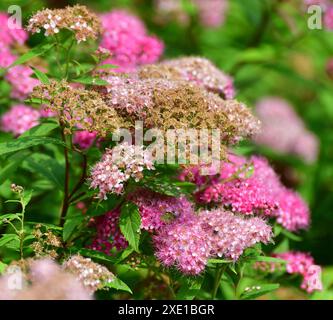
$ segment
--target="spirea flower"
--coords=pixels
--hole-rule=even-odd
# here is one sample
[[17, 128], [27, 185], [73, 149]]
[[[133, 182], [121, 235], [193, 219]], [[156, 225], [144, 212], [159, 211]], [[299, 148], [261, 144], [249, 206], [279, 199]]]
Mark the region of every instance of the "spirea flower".
[[2, 115], [0, 123], [1, 125], [1, 129], [6, 132], [10, 132], [17, 136], [18, 136], [26, 131], [39, 124], [40, 115], [38, 111], [32, 108], [25, 105], [15, 105], [8, 111]]
[[89, 291], [84, 288], [84, 287], [76, 277], [65, 271], [51, 259], [42, 259], [38, 260], [27, 262], [27, 274], [23, 273], [24, 268], [19, 268], [19, 264], [15, 269], [18, 277], [23, 277], [23, 286], [22, 290], [12, 290], [8, 284], [13, 275], [12, 271], [14, 266], [8, 267], [8, 272], [0, 278], [0, 300], [90, 300], [93, 298]]
[[1, 41], [0, 43], [0, 67], [2, 68], [6, 68], [10, 66], [16, 59], [15, 54], [14, 56], [8, 47], [1, 45]]
[[193, 215], [192, 217], [188, 216], [181, 221], [178, 220], [161, 228], [157, 235], [153, 237], [156, 257], [161, 261], [164, 266], [168, 267], [175, 266], [183, 273], [195, 275], [201, 273], [204, 269], [210, 255], [210, 250], [209, 243], [207, 240], [207, 235], [203, 231], [199, 220], [197, 216]]
[[151, 231], [157, 230], [174, 220], [179, 218], [180, 216], [184, 216], [192, 214], [193, 210], [192, 204], [184, 197], [177, 198], [156, 193], [147, 189], [140, 189], [134, 193], [130, 195], [128, 199], [130, 200], [138, 206], [141, 217], [141, 228], [146, 230]]
[[96, 39], [101, 29], [100, 21], [96, 15], [88, 10], [85, 6], [76, 5], [72, 7], [67, 7], [64, 9], [46, 9], [39, 11], [30, 18], [27, 30], [33, 33], [40, 33], [43, 29], [46, 36], [58, 34], [61, 29], [66, 29], [74, 32], [77, 42], [85, 41], [88, 39]]
[[261, 242], [265, 244], [270, 243], [272, 236], [272, 229], [264, 220], [258, 217], [249, 218], [245, 218], [219, 208], [211, 211], [206, 210], [199, 213], [200, 222], [203, 229], [207, 235], [207, 239], [209, 242], [210, 252], [211, 256], [225, 257], [237, 261], [245, 249], [251, 247], [257, 243]]
[[67, 271], [73, 274], [80, 280], [83, 285], [89, 292], [93, 293], [98, 290], [103, 288], [106, 285], [114, 280], [115, 278], [112, 272], [111, 272], [104, 266], [94, 262], [89, 258], [85, 258], [79, 255], [74, 255], [64, 262], [62, 266]]
[[316, 137], [306, 129], [303, 122], [287, 102], [279, 98], [269, 97], [270, 98], [265, 98], [258, 102], [256, 106], [256, 112], [262, 123], [262, 129], [260, 133], [254, 136], [254, 141], [258, 144], [268, 146], [275, 150], [285, 154], [294, 154], [304, 159], [305, 162], [311, 163], [316, 160], [318, 153], [318, 141]]
[[177, 0], [154, 0], [154, 6], [156, 14], [155, 21], [160, 24], [165, 24], [171, 21], [176, 21], [183, 26], [185, 26], [189, 24], [190, 18], [188, 14], [184, 9], [181, 1]]
[[95, 132], [91, 132], [84, 130], [80, 131], [77, 131], [74, 133], [73, 142], [78, 145], [79, 145], [82, 150], [87, 149], [91, 147], [96, 139], [97, 133]]
[[99, 197], [106, 199], [108, 193], [122, 194], [124, 188], [124, 184], [131, 178], [137, 181], [143, 179], [143, 170], [154, 170], [153, 160], [150, 152], [142, 147], [128, 144], [129, 143], [124, 142], [111, 149], [107, 149], [100, 162], [95, 164], [91, 171], [91, 179], [90, 188], [99, 188]]
[[325, 28], [329, 30], [333, 30], [333, 5], [328, 5], [326, 9], [324, 15], [324, 24]]
[[153, 63], [157, 61], [163, 52], [164, 46], [160, 40], [153, 36], [149, 36], [143, 23], [138, 17], [134, 16], [123, 10], [114, 10], [114, 11], [104, 14], [101, 17], [103, 28], [103, 34], [100, 46], [109, 50], [113, 57], [106, 62], [117, 65], [119, 67], [116, 71], [123, 72], [130, 72], [135, 70], [137, 66], [148, 63]]
[[111, 107], [116, 109], [120, 115], [129, 119], [132, 124], [137, 120], [143, 120], [146, 128], [157, 128], [165, 132], [169, 129], [184, 129], [188, 128], [205, 129], [220, 129], [223, 136], [224, 141], [233, 142], [240, 140], [244, 136], [251, 135], [257, 132], [259, 126], [258, 122], [245, 105], [234, 100], [224, 100], [217, 95], [206, 91], [197, 86], [182, 80], [170, 80], [158, 78], [140, 79], [133, 77], [128, 78], [111, 75], [105, 78], [110, 84], [107, 88], [108, 93], [105, 96], [106, 103]]
[[110, 255], [112, 254], [112, 249], [121, 250], [127, 248], [128, 244], [125, 238], [121, 232], [119, 226], [120, 209], [116, 209], [108, 212], [104, 215], [96, 218], [96, 236], [93, 240], [90, 246], [91, 249], [103, 252], [104, 253]]
[[179, 177], [182, 180], [187, 180], [193, 182], [197, 185], [196, 198], [200, 203], [219, 203], [235, 212], [250, 215], [256, 214], [276, 217], [277, 221], [288, 230], [293, 231], [308, 228], [310, 221], [310, 215], [308, 206], [300, 196], [295, 192], [284, 187], [276, 174], [265, 159], [255, 156], [251, 157], [248, 161], [246, 158], [229, 154], [227, 161], [220, 162], [220, 173], [215, 175], [202, 174], [202, 167], [196, 166], [186, 168]]
[[278, 211], [276, 212], [277, 222], [287, 229], [291, 231], [296, 231], [300, 229], [305, 229], [309, 226], [310, 220], [310, 214], [308, 206], [298, 193], [295, 192], [286, 188], [281, 187], [280, 191], [277, 195]]
[[11, 96], [16, 99], [23, 100], [33, 91], [34, 87], [38, 85], [40, 81], [30, 76], [35, 72], [29, 67], [21, 65], [13, 67], [9, 69], [6, 75], [6, 80], [11, 84], [12, 88]]
[[203, 87], [209, 91], [220, 94], [226, 99], [233, 99], [235, 96], [235, 92], [232, 78], [224, 73], [215, 66], [212, 62], [205, 58], [199, 57], [183, 57], [181, 58], [173, 59], [164, 61], [156, 65], [150, 65], [141, 67], [139, 71], [141, 78], [145, 78], [158, 77], [168, 79], [182, 79]]
[[0, 47], [9, 47], [15, 44], [22, 44], [27, 40], [28, 36], [26, 32], [26, 31], [21, 28], [10, 28], [9, 25], [9, 17], [7, 13], [0, 12], [0, 26], [1, 24], [0, 33]]
[[320, 291], [322, 290], [321, 273], [321, 267], [315, 264], [314, 260], [309, 254], [301, 252], [289, 252], [277, 254], [274, 256], [282, 259], [287, 261], [286, 270], [289, 274], [300, 274], [303, 278], [301, 285], [301, 288], [305, 290], [309, 293], [311, 293], [316, 290]]
[[228, 7], [228, 0], [193, 0], [194, 2], [198, 8], [200, 21], [204, 26], [209, 27], [215, 28], [220, 26], [224, 23], [225, 17], [226, 12]]
[[66, 133], [71, 132], [75, 129], [79, 128], [82, 130], [86, 130], [91, 132], [95, 131], [101, 136], [105, 136], [124, 126], [123, 120], [118, 116], [116, 111], [105, 104], [98, 92], [85, 90], [80, 88], [74, 88], [65, 81], [57, 82], [52, 80], [48, 85], [42, 84], [36, 87], [31, 95], [32, 98], [40, 99], [47, 107], [49, 111], [54, 112], [61, 122], [66, 128]]
[[264, 220], [255, 217], [247, 219], [221, 209], [217, 209], [210, 211], [202, 211], [198, 214], [186, 215], [179, 218], [161, 228], [153, 238], [157, 258], [166, 266], [175, 266], [182, 272], [186, 274], [198, 274], [203, 271], [209, 258], [217, 257], [223, 257], [230, 258], [236, 261], [246, 248], [250, 247], [259, 242], [267, 243], [271, 240], [272, 232], [271, 227], [266, 224]]

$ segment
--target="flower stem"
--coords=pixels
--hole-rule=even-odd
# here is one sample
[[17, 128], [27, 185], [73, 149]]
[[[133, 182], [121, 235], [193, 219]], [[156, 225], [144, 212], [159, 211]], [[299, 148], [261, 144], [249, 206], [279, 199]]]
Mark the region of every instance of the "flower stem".
[[[64, 225], [65, 219], [69, 205], [69, 189], [70, 169], [70, 165], [69, 161], [68, 150], [66, 146], [64, 147], [65, 167], [65, 175], [64, 194], [64, 198], [61, 213], [60, 221], [60, 225], [61, 227]], [[61, 132], [62, 136], [62, 140], [66, 143], [66, 138], [63, 127]]]

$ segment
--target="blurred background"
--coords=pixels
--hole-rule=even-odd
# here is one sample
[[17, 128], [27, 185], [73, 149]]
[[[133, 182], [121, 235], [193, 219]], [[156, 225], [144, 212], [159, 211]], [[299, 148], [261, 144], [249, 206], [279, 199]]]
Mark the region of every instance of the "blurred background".
[[[299, 191], [309, 204], [312, 212], [312, 224], [310, 230], [301, 234], [303, 241], [293, 242], [293, 248], [311, 252], [318, 264], [325, 266], [333, 265], [333, 57], [333, 2], [314, 0], [147, 0], [87, 0], [75, 1], [53, 0], [33, 0], [29, 1], [19, 0], [14, 3], [21, 6], [25, 22], [35, 10], [47, 7], [61, 7], [76, 3], [85, 4], [97, 12], [106, 12], [116, 8], [124, 8], [141, 17], [145, 22], [150, 32], [163, 40], [165, 44], [165, 58], [187, 55], [203, 56], [211, 60], [221, 69], [233, 78], [237, 99], [245, 103], [256, 112], [263, 122], [264, 136], [242, 143], [235, 151], [244, 154], [258, 153], [268, 157], [286, 185]], [[322, 24], [321, 29], [309, 29], [308, 22], [312, 15], [307, 12], [310, 4], [321, 4], [323, 11], [321, 16]], [[1, 0], [0, 11], [6, 11], [13, 1]]]

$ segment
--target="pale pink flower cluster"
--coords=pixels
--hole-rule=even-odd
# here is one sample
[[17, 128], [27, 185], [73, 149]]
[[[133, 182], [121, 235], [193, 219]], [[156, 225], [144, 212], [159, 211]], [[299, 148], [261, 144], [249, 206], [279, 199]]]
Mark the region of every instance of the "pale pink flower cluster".
[[107, 199], [107, 194], [112, 193], [121, 194], [124, 188], [124, 184], [132, 177], [136, 182], [143, 178], [143, 170], [154, 170], [154, 166], [151, 154], [149, 150], [144, 150], [143, 146], [128, 145], [128, 143], [124, 142], [111, 149], [107, 149], [100, 162], [95, 164], [91, 171], [91, 181], [90, 188], [99, 188], [99, 197], [102, 199]]
[[60, 266], [50, 259], [41, 259], [29, 263], [29, 275], [24, 275], [22, 270], [18, 276], [28, 277], [29, 282], [22, 280], [23, 288], [21, 289], [12, 289], [9, 284], [12, 280], [13, 275], [9, 272], [0, 278], [0, 300], [90, 300], [93, 298], [90, 292], [84, 288], [84, 287], [76, 277], [65, 271]]
[[308, 163], [312, 163], [316, 161], [318, 154], [318, 141], [317, 137], [306, 129], [302, 120], [295, 112], [289, 103], [280, 98], [272, 97], [267, 97], [258, 102], [256, 106], [256, 112], [262, 123], [262, 130], [258, 135], [254, 136], [254, 141], [258, 144], [267, 146], [279, 152], [286, 154], [294, 154], [302, 158]]
[[80, 131], [77, 131], [74, 133], [73, 140], [74, 143], [80, 146], [80, 148], [84, 150], [90, 148], [93, 144], [96, 139], [97, 135], [97, 134], [95, 131], [91, 132], [84, 130]]
[[177, 219], [181, 216], [185, 216], [191, 214], [193, 210], [192, 205], [188, 200], [184, 197], [177, 198], [156, 193], [152, 191], [145, 189], [140, 189], [129, 196], [129, 200], [130, 200], [138, 206], [140, 212], [141, 218], [141, 228], [150, 231], [154, 231], [158, 230], [174, 219]]
[[193, 0], [194, 4], [198, 7], [200, 21], [204, 26], [209, 27], [215, 28], [220, 26], [224, 23], [225, 19], [225, 15], [228, 8], [228, 0]]
[[39, 124], [40, 112], [32, 108], [25, 105], [14, 105], [10, 110], [3, 114], [0, 120], [1, 128], [4, 132], [12, 132], [16, 137], [20, 135], [26, 131]]
[[220, 257], [225, 257], [236, 261], [246, 248], [250, 247], [259, 242], [267, 243], [271, 240], [272, 232], [271, 227], [265, 223], [265, 221], [258, 217], [250, 218], [241, 217], [220, 208], [210, 211], [202, 211], [197, 214], [181, 216], [179, 220], [176, 220], [162, 227], [153, 238], [157, 258], [167, 267], [174, 265], [182, 272], [188, 274], [198, 274], [203, 271], [209, 258]]
[[32, 92], [34, 87], [38, 85], [40, 82], [39, 80], [31, 77], [34, 72], [30, 67], [21, 65], [13, 67], [9, 69], [6, 75], [6, 79], [12, 86], [12, 90], [11, 94], [12, 98], [18, 99], [19, 100], [23, 100], [28, 97], [28, 95]]
[[326, 8], [324, 16], [324, 26], [329, 30], [333, 30], [333, 5], [331, 5]]
[[301, 285], [301, 288], [305, 290], [309, 293], [311, 293], [316, 290], [320, 291], [322, 290], [321, 273], [321, 266], [315, 265], [314, 260], [309, 254], [300, 252], [285, 252], [287, 253], [276, 254], [275, 256], [282, 259], [287, 261], [286, 271], [291, 274], [300, 274], [303, 278]]
[[220, 174], [213, 176], [202, 175], [200, 166], [187, 169], [180, 175], [180, 179], [184, 180], [188, 179], [197, 185], [196, 197], [199, 202], [208, 203], [220, 203], [234, 212], [238, 212], [246, 215], [259, 214], [276, 217], [278, 222], [290, 231], [294, 231], [307, 228], [310, 222], [310, 217], [309, 208], [301, 197], [295, 192], [284, 187], [276, 174], [265, 159], [255, 156], [251, 157], [248, 161], [246, 158], [230, 154], [227, 161], [222, 162]]
[[177, 21], [177, 22], [183, 26], [187, 26], [190, 21], [190, 17], [186, 11], [184, 10], [182, 2], [178, 0], [156, 0], [154, 1], [154, 5], [156, 12], [156, 16], [155, 20], [159, 23], [165, 24], [173, 20]]
[[144, 64], [153, 63], [157, 61], [163, 53], [164, 47], [163, 42], [156, 37], [148, 35], [144, 24], [139, 18], [123, 10], [115, 10], [101, 16], [103, 31], [102, 39], [100, 46], [109, 50], [113, 57], [105, 62], [114, 64], [118, 66], [117, 71], [122, 72], [130, 72], [135, 71], [137, 66]]
[[223, 95], [225, 99], [233, 99], [235, 96], [235, 91], [233, 83], [233, 79], [215, 66], [212, 62], [205, 58], [199, 57], [185, 57], [163, 61], [160, 65], [165, 66], [172, 68], [180, 74], [184, 80], [191, 82], [197, 85], [202, 86], [209, 91]]
[[119, 209], [115, 209], [115, 210], [108, 212], [104, 215], [100, 216], [95, 219], [97, 232], [95, 237], [90, 246], [91, 249], [99, 251], [109, 255], [112, 254], [112, 249], [121, 250], [127, 248], [128, 244], [125, 238], [122, 234], [119, 227], [119, 223], [120, 211]]

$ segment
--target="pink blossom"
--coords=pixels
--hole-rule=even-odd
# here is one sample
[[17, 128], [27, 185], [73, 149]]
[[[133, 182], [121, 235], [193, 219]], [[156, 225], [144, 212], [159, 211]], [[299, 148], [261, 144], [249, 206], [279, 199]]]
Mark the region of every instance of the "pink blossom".
[[217, 209], [210, 211], [202, 211], [197, 215], [194, 213], [191, 215], [182, 216], [161, 228], [153, 238], [157, 258], [167, 267], [174, 265], [181, 271], [186, 274], [197, 274], [203, 271], [209, 258], [218, 257], [225, 257], [237, 260], [246, 248], [250, 247], [259, 242], [267, 243], [271, 240], [272, 232], [271, 227], [265, 223], [265, 221], [258, 217], [245, 219], [222, 209]]
[[12, 86], [12, 91], [11, 96], [16, 99], [23, 100], [31, 93], [34, 87], [38, 85], [40, 81], [31, 77], [34, 72], [30, 67], [19, 65], [10, 69], [6, 75], [6, 78]]
[[90, 246], [92, 249], [103, 252], [110, 255], [113, 248], [117, 250], [121, 250], [127, 248], [128, 244], [126, 240], [120, 231], [119, 224], [120, 211], [121, 210], [118, 209], [108, 212], [104, 215], [96, 218], [96, 229], [97, 231], [96, 236]]
[[27, 40], [28, 36], [27, 32], [22, 28], [9, 28], [8, 25], [8, 16], [6, 13], [0, 12], [0, 46], [10, 46], [16, 43], [21, 44], [22, 44]]
[[260, 133], [254, 137], [254, 141], [258, 144], [267, 146], [279, 152], [286, 154], [294, 154], [302, 158], [308, 163], [312, 163], [317, 159], [318, 153], [318, 139], [310, 132], [306, 129], [302, 120], [295, 112], [289, 103], [280, 98], [273, 97], [269, 97], [263, 99], [256, 104], [256, 112], [262, 123], [262, 129]]
[[199, 11], [199, 15], [200, 21], [204, 26], [213, 28], [221, 26], [224, 22], [225, 18], [225, 14], [227, 10], [228, 6], [228, 1], [226, 0], [194, 0], [194, 2], [197, 6]]
[[2, 68], [6, 68], [10, 66], [16, 59], [16, 58], [10, 51], [10, 49], [5, 46], [2, 46], [0, 41], [0, 67]]
[[285, 252], [287, 253], [276, 254], [275, 256], [282, 259], [287, 261], [286, 271], [291, 274], [300, 274], [303, 278], [301, 288], [305, 290], [309, 293], [311, 293], [316, 290], [322, 291], [321, 270], [320, 266], [315, 265], [314, 260], [309, 254], [300, 252]]
[[324, 26], [329, 30], [333, 30], [333, 7], [331, 4], [330, 7], [329, 5], [325, 11], [324, 16]]
[[117, 70], [119, 72], [130, 72], [134, 71], [138, 65], [146, 63], [152, 63], [157, 61], [163, 52], [164, 46], [162, 42], [155, 37], [149, 36], [143, 23], [138, 17], [134, 16], [123, 10], [115, 10], [101, 16], [104, 31], [100, 46], [110, 51], [113, 57], [105, 62], [120, 66]]
[[153, 170], [154, 168], [151, 153], [147, 150], [145, 150], [141, 147], [130, 145], [126, 143], [118, 145], [112, 149], [107, 149], [100, 162], [96, 163], [91, 171], [91, 188], [99, 188], [99, 197], [106, 199], [108, 193], [122, 194], [124, 188], [124, 184], [131, 178], [138, 182], [143, 176], [143, 170]]
[[284, 187], [276, 174], [265, 159], [255, 156], [252, 157], [248, 160], [243, 157], [233, 155], [229, 155], [228, 160], [221, 163], [221, 169], [220, 174], [210, 176], [202, 174], [201, 168], [197, 166], [184, 170], [180, 176], [180, 180], [188, 180], [193, 182], [197, 185], [196, 198], [199, 203], [219, 203], [235, 212], [248, 215], [259, 214], [263, 214], [272, 217], [276, 217], [277, 221], [287, 229], [291, 231], [308, 228], [310, 221], [310, 215], [308, 206], [300, 196], [295, 192]]
[[23, 105], [14, 105], [9, 111], [2, 115], [1, 120], [1, 126], [2, 130], [6, 132], [10, 132], [17, 136], [21, 134], [35, 126], [39, 124], [40, 115], [38, 111], [30, 107]]
[[96, 138], [97, 134], [96, 132], [91, 132], [84, 130], [82, 131], [76, 131], [74, 134], [73, 141], [74, 143], [79, 145], [81, 149], [87, 149], [91, 147], [94, 142]]
[[170, 196], [162, 195], [146, 189], [140, 189], [134, 193], [129, 196], [129, 200], [135, 203], [139, 208], [140, 213], [141, 217], [141, 228], [151, 231], [159, 229], [169, 222], [180, 217], [181, 216], [185, 216], [191, 214], [193, 210], [192, 205], [185, 197], [176, 198]]

